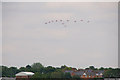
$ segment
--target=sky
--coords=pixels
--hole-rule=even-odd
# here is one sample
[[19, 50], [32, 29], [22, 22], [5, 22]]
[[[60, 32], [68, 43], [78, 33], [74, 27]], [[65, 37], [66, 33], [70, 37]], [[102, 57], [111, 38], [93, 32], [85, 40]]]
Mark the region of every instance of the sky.
[[[25, 66], [28, 64], [32, 64], [36, 62], [40, 62], [41, 63], [45, 66], [53, 66], [58, 67], [62, 65], [65, 65], [78, 68], [84, 68], [93, 65], [96, 67], [118, 67], [118, 11], [117, 2], [83, 2], [72, 2], [74, 3], [68, 2], [55, 2], [37, 2], [39, 3], [33, 2], [17, 2], [19, 3], [11, 2], [3, 2], [2, 5], [2, 22], [3, 30], [2, 28], [3, 36], [3, 45], [2, 64], [8, 66], [16, 66], [18, 67]], [[61, 19], [65, 21], [69, 18], [70, 22], [65, 22], [65, 26], [59, 23], [55, 23], [45, 24], [45, 22], [47, 22], [51, 20], [59, 20]], [[88, 19], [91, 22], [87, 23]], [[74, 21], [75, 20], [78, 22], [74, 23]], [[82, 18], [83, 22], [80, 21]]]
[[2, 3], [0, 1], [0, 65], [2, 65]]
[[119, 0], [0, 0], [3, 2], [119, 2]]

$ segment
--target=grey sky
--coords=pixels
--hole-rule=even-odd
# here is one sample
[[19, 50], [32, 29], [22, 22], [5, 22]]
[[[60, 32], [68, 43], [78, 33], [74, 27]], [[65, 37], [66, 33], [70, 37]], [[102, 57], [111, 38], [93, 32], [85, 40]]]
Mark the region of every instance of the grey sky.
[[2, 3], [0, 1], [0, 65], [2, 65]]
[[[31, 64], [35, 62], [40, 62], [44, 65], [60, 66], [65, 64], [66, 65], [75, 67], [79, 68], [88, 67], [89, 65], [93, 65], [97, 67], [103, 66], [104, 67], [117, 67], [118, 65], [118, 28], [117, 15], [118, 17], [117, 10], [117, 3], [108, 2], [98, 3], [93, 2], [89, 3], [82, 3], [84, 2], [74, 3], [42, 3], [43, 2], [35, 3], [15, 3], [10, 2], [6, 3], [3, 3], [3, 36], [3, 65], [12, 66], [19, 66], [17, 67], [28, 65], [26, 64]], [[76, 24], [72, 22], [68, 23], [66, 28], [59, 24], [53, 24], [45, 25], [44, 23], [47, 21], [51, 20], [55, 20], [56, 19], [62, 19], [64, 20], [69, 19], [73, 21], [74, 20], [79, 20], [83, 18], [84, 22], [77, 22]], [[90, 23], [86, 23], [87, 19], [88, 20], [92, 21]]]

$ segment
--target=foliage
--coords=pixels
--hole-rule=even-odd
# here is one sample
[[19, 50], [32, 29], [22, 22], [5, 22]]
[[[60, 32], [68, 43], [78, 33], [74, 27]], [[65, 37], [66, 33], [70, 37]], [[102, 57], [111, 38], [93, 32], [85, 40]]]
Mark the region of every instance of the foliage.
[[32, 66], [33, 69], [38, 69], [43, 68], [43, 65], [40, 63], [33, 63]]
[[43, 73], [50, 73], [55, 71], [56, 69], [54, 67], [50, 66], [46, 67], [45, 67], [43, 71]]
[[35, 73], [35, 72], [39, 72], [42, 73], [44, 68], [44, 66], [40, 63], [35, 63], [33, 64], [32, 65], [32, 70], [31, 71]]
[[73, 78], [80, 78], [80, 76], [76, 75], [74, 75]]
[[2, 66], [2, 76], [4, 77], [8, 76], [9, 77], [15, 77], [15, 74], [18, 73], [18, 69], [15, 67], [11, 67], [9, 68], [5, 66]]
[[2, 77], [2, 66], [0, 66], [0, 77]]
[[63, 78], [64, 76], [63, 72], [52, 72], [51, 74], [51, 78]]
[[118, 68], [114, 69], [110, 68], [109, 69], [105, 71], [104, 76], [105, 77], [120, 77], [120, 69]]
[[100, 70], [104, 70], [104, 68], [102, 67], [100, 68], [98, 69]]
[[70, 73], [64, 73], [64, 78], [72, 78]]
[[96, 68], [93, 66], [89, 66], [89, 70], [90, 69], [94, 70]]
[[[15, 77], [15, 74], [19, 72], [25, 72], [23, 71], [28, 72], [33, 72], [35, 73], [33, 77], [34, 78], [50, 78], [48, 79], [53, 78], [72, 78], [77, 79], [81, 77], [77, 76], [71, 76], [71, 75], [70, 73], [66, 73], [63, 71], [68, 70], [74, 70], [77, 68], [68, 67], [65, 65], [64, 65], [60, 67], [55, 67], [57, 68], [50, 66], [45, 67], [40, 63], [35, 63], [31, 65], [27, 65], [24, 67], [19, 67], [21, 68], [14, 67], [0, 66], [0, 77], [1, 75], [4, 77]], [[120, 73], [118, 72], [120, 72], [120, 68], [112, 69], [114, 68], [102, 68], [104, 67], [98, 68], [100, 69], [93, 67], [95, 66], [88, 66], [90, 67], [85, 69], [100, 70], [104, 70], [104, 77], [120, 77]], [[2, 74], [1, 73], [2, 71]]]

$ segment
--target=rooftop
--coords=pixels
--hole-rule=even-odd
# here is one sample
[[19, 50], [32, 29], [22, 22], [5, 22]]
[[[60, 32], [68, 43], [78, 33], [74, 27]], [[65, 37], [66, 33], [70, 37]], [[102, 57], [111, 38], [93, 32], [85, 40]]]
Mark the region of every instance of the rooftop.
[[20, 72], [15, 75], [17, 76], [31, 76], [35, 74], [32, 72]]

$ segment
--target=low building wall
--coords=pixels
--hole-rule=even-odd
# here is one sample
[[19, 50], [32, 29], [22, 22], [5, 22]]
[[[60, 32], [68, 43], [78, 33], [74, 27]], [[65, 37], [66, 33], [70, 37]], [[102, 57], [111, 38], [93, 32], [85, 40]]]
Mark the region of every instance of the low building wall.
[[16, 80], [16, 78], [14, 78], [2, 77], [2, 79], [0, 80]]

